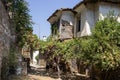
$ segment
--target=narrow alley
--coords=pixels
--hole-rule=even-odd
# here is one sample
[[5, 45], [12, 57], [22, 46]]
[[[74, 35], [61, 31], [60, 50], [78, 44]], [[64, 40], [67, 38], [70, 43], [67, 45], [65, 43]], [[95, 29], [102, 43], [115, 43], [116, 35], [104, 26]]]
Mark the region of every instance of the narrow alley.
[[71, 0], [73, 1], [65, 0], [54, 0], [56, 1], [48, 0], [40, 0], [36, 1], [30, 0], [0, 0], [0, 80], [120, 80], [120, 0]]
[[29, 71], [28, 75], [24, 76], [18, 76], [14, 75], [10, 76], [9, 80], [60, 80], [62, 79], [58, 79], [57, 76], [58, 75], [53, 74], [55, 75], [50, 75], [47, 73], [46, 72], [45, 68], [43, 67], [41, 67], [37, 65], [32, 65], [31, 68], [30, 73]]

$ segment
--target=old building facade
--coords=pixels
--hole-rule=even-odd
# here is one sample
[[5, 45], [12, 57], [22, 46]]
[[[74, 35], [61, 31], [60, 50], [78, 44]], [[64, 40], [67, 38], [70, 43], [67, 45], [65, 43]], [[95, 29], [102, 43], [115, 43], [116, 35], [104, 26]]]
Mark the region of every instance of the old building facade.
[[98, 0], [91, 2], [93, 1], [87, 0], [85, 0], [79, 3], [75, 6], [74, 5], [73, 10], [77, 12], [77, 15], [75, 15], [75, 19], [74, 30], [74, 37], [80, 37], [84, 36], [91, 35], [91, 31], [95, 24], [98, 20], [103, 20], [106, 16], [107, 18], [107, 15], [111, 12], [113, 12], [115, 17], [118, 17], [118, 21], [120, 22], [120, 15], [119, 17], [120, 11], [120, 1], [105, 0], [101, 0], [97, 1]]
[[[58, 31], [59, 36], [60, 34], [59, 39], [67, 39], [69, 35], [69, 38], [69, 39], [79, 37], [88, 36], [92, 34], [92, 30], [94, 27], [97, 21], [102, 20], [110, 13], [111, 13], [115, 14], [112, 16], [117, 17], [119, 23], [120, 21], [120, 1], [118, 0], [84, 0], [82, 1], [73, 7], [73, 9], [70, 9], [66, 11], [63, 10], [65, 9], [61, 9], [52, 14], [48, 19], [48, 21], [49, 21], [51, 25], [55, 23], [56, 21], [57, 23], [57, 28], [56, 28]], [[52, 31], [54, 26], [50, 26], [52, 27]], [[73, 36], [70, 37], [70, 35], [71, 35]], [[69, 28], [68, 26], [69, 23]], [[57, 12], [57, 16], [56, 14]]]
[[55, 11], [48, 19], [48, 21], [49, 21], [51, 25], [52, 31], [53, 36], [58, 37], [60, 39], [69, 39], [73, 38], [73, 30], [74, 26], [73, 28], [74, 24], [74, 17], [75, 11], [71, 10], [73, 9], [66, 8], [62, 9], [63, 8], [60, 9]]
[[[82, 1], [73, 7], [73, 9], [68, 9], [70, 8], [56, 10], [48, 19], [48, 20], [50, 23], [52, 25], [57, 22], [57, 28], [55, 29], [58, 29], [59, 38], [61, 39], [77, 37], [87, 36], [91, 35], [91, 31], [95, 24], [98, 20], [103, 20], [109, 13], [110, 12], [114, 12], [114, 16], [117, 17], [118, 17], [118, 21], [120, 22], [120, 1], [106, 0], [97, 0], [93, 1], [89, 0], [84, 0]], [[68, 26], [69, 24], [69, 28]], [[53, 25], [52, 27], [54, 27]]]

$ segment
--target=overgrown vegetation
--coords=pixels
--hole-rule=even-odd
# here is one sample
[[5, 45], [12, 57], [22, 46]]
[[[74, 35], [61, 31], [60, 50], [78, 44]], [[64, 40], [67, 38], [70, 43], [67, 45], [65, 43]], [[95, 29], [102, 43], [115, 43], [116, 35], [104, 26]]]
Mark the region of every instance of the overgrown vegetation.
[[[22, 48], [23, 46], [27, 46], [30, 47], [31, 52], [31, 56], [34, 49], [40, 49], [42, 54], [43, 52], [46, 57], [46, 60], [53, 62], [54, 62], [59, 66], [59, 63], [62, 61], [66, 62], [65, 63], [71, 59], [77, 59], [77, 58], [84, 62], [84, 64], [89, 65], [91, 65], [99, 71], [99, 75], [96, 76], [98, 76], [100, 80], [117, 80], [118, 77], [120, 77], [115, 73], [120, 72], [119, 66], [120, 68], [120, 24], [118, 21], [117, 23], [117, 18], [113, 17], [113, 15], [108, 15], [108, 17], [103, 20], [97, 22], [94, 29], [93, 28], [92, 34], [93, 35], [79, 38], [62, 42], [54, 40], [49, 39], [49, 41], [45, 42], [44, 41], [40, 41], [37, 36], [32, 34], [32, 29], [31, 24], [32, 26], [31, 17], [29, 14], [29, 10], [27, 7], [27, 3], [23, 0], [8, 0], [7, 2], [7, 6], [9, 6], [8, 11], [12, 12], [13, 13], [13, 17], [12, 17], [14, 24], [16, 34], [17, 38], [17, 45]], [[52, 30], [52, 34], [55, 35], [58, 33], [58, 29], [57, 24], [53, 24], [51, 28]], [[59, 67], [56, 68], [58, 68], [58, 73], [59, 71]], [[92, 79], [95, 80], [96, 78]], [[116, 75], [118, 76], [117, 78]]]
[[9, 15], [12, 17], [10, 17], [14, 28], [15, 30], [16, 35], [17, 39], [16, 43], [18, 47], [19, 47], [23, 48], [21, 47], [25, 46], [25, 44], [29, 45], [29, 39], [31, 39], [30, 36], [33, 36], [32, 30], [33, 31], [32, 27], [33, 21], [32, 23], [31, 17], [29, 13], [28, 4], [25, 0], [8, 0], [6, 1], [7, 11], [12, 14]]
[[9, 74], [15, 74], [16, 73], [16, 69], [18, 62], [17, 61], [17, 57], [16, 50], [12, 47], [10, 50], [10, 52], [8, 56], [8, 64], [9, 70]]
[[[113, 17], [113, 15], [109, 14], [108, 17], [103, 20], [98, 21], [95, 26], [95, 27], [92, 31], [92, 35], [90, 36], [83, 37], [72, 40], [62, 42], [56, 41], [51, 41], [44, 45], [47, 46], [44, 48], [45, 54], [46, 56], [47, 54], [47, 59], [55, 60], [55, 58], [57, 58], [57, 62], [55, 63], [59, 63], [62, 59], [63, 60], [66, 62], [73, 58], [75, 59], [79, 59], [85, 64], [90, 66], [92, 65], [94, 69], [96, 69], [99, 71], [93, 76], [95, 80], [96, 78], [97, 80], [96, 76], [99, 77], [100, 80], [116, 80], [119, 78], [115, 76], [117, 75], [118, 76], [119, 69], [120, 65], [120, 30], [120, 23], [118, 22], [116, 17]], [[117, 73], [116, 70], [118, 71], [118, 72]], [[98, 76], [97, 74], [98, 72]]]
[[59, 23], [59, 19], [58, 21], [51, 25], [51, 32], [52, 36], [57, 35], [58, 35], [58, 31], [59, 27], [58, 28]]
[[31, 53], [35, 50], [39, 49], [40, 45], [38, 37], [32, 33], [33, 31], [32, 27], [33, 21], [32, 23], [31, 17], [29, 13], [28, 4], [26, 1], [27, 0], [2, 0], [3, 4], [4, 4], [5, 8], [9, 15], [10, 25], [11, 23], [10, 27], [12, 36], [15, 36], [15, 40], [14, 38], [15, 41], [11, 41], [11, 44], [9, 44], [13, 46], [10, 49], [9, 54], [7, 58], [8, 59], [7, 63], [6, 63], [9, 68], [9, 71], [11, 74], [15, 72], [12, 72], [15, 70], [18, 65], [18, 56], [20, 56], [22, 55], [18, 53], [22, 53], [22, 49], [24, 48], [26, 49], [27, 47], [29, 51], [30, 49]]

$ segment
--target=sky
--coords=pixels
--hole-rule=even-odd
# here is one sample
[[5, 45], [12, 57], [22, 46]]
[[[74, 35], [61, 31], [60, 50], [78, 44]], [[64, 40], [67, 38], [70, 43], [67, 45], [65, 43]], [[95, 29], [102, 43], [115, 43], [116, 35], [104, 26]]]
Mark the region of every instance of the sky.
[[30, 14], [32, 17], [32, 21], [34, 22], [33, 29], [33, 33], [36, 34], [37, 34], [37, 36], [41, 39], [43, 39], [43, 35], [44, 36], [48, 37], [49, 36], [51, 31], [50, 30], [50, 23], [46, 20], [54, 13], [52, 12], [56, 12], [54, 11], [61, 8], [73, 8], [76, 4], [80, 2], [80, 0], [34, 0], [36, 1], [32, 0], [26, 0], [28, 3], [28, 7], [30, 10]]

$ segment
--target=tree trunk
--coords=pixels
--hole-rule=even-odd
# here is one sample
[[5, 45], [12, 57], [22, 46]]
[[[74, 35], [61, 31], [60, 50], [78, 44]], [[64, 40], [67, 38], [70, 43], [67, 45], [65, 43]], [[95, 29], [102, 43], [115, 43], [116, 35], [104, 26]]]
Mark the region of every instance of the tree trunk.
[[57, 65], [58, 75], [59, 79], [61, 77], [60, 74], [60, 68], [58, 63]]
[[32, 64], [33, 62], [33, 48], [31, 46], [30, 51], [30, 57]]
[[93, 63], [91, 63], [91, 69], [90, 76], [90, 80], [94, 80], [94, 76], [95, 78], [94, 74], [94, 70]]
[[60, 59], [59, 55], [57, 59], [57, 65], [58, 75], [59, 79], [61, 77], [60, 74], [60, 66], [59, 65]]

